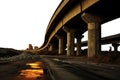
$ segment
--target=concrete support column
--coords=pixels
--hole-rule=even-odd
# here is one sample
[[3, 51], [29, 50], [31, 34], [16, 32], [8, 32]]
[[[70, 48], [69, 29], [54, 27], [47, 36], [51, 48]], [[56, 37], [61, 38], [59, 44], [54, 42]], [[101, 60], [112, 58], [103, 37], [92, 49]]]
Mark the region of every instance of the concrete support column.
[[117, 52], [118, 50], [118, 48], [120, 44], [114, 43], [112, 43], [113, 48], [114, 46], [114, 51]]
[[66, 28], [64, 27], [63, 29], [66, 33], [67, 31], [67, 56], [74, 55], [74, 35], [75, 31], [72, 29]]
[[58, 38], [59, 42], [58, 46], [59, 50], [58, 48], [58, 52], [59, 56], [61, 53], [62, 55], [64, 51], [63, 44], [63, 37], [58, 35], [54, 35]]
[[100, 44], [101, 38], [101, 28], [99, 22], [104, 18], [96, 16], [91, 14], [85, 13], [82, 14], [82, 18], [88, 25], [88, 57], [92, 57], [96, 54], [100, 53], [101, 49], [101, 42]]
[[97, 30], [98, 24], [99, 23], [88, 23], [88, 55], [89, 57], [93, 57], [95, 54], [99, 53], [100, 45], [99, 40], [100, 40], [99, 36], [101, 35], [97, 34], [98, 32], [98, 28]]
[[76, 46], [77, 50], [76, 51], [76, 56], [79, 56], [81, 53], [81, 40], [83, 36], [79, 35], [76, 36], [77, 41]]
[[71, 32], [67, 32], [67, 55], [74, 55], [74, 33], [70, 31]]
[[49, 44], [49, 49], [47, 50], [52, 51], [53, 51], [53, 44]]

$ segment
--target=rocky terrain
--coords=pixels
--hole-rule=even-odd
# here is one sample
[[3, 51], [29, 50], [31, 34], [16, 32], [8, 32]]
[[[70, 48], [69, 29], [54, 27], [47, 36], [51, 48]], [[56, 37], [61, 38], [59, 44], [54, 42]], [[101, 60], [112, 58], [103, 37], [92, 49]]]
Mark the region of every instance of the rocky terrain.
[[[32, 60], [37, 57], [38, 59], [39, 56], [26, 51], [22, 51], [9, 48], [0, 48], [0, 64], [4, 64], [17, 61], [31, 60]], [[33, 57], [33, 55], [34, 55], [34, 56]]]
[[17, 55], [21, 53], [21, 51], [20, 50], [16, 50], [11, 48], [0, 48], [0, 57], [9, 57]]

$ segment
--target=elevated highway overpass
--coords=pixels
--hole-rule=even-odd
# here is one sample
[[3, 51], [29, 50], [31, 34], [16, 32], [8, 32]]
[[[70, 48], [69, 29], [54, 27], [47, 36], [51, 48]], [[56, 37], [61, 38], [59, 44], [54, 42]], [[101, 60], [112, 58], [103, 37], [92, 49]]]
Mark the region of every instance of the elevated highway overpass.
[[[106, 44], [119, 43], [120, 41], [120, 34], [116, 34], [116, 35], [109, 36], [101, 38], [101, 43], [102, 45]], [[83, 41], [81, 44], [82, 47], [89, 45], [86, 43], [89, 41]]]
[[[40, 50], [51, 50], [49, 51], [57, 50], [58, 52], [58, 54], [60, 54], [64, 53], [64, 50], [67, 49], [67, 51], [66, 55], [68, 56], [76, 54], [76, 55], [80, 55], [81, 53], [81, 40], [83, 36], [81, 35], [85, 32], [88, 31], [88, 57], [92, 57], [96, 54], [98, 54], [101, 50], [101, 24], [103, 24], [107, 22], [120, 17], [120, 13], [118, 8], [120, 7], [119, 0], [62, 0], [62, 1], [56, 10], [51, 19], [46, 30], [45, 39], [44, 43], [43, 44], [40, 48]], [[76, 43], [77, 48], [77, 52], [75, 54], [74, 51], [74, 38], [78, 39], [77, 40], [77, 45]]]

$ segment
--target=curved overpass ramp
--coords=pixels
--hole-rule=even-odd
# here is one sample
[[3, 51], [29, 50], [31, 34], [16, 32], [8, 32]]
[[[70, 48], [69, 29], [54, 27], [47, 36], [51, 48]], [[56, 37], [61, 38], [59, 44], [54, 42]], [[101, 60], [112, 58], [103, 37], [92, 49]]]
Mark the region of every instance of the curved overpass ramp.
[[[88, 30], [88, 57], [90, 57], [94, 56], [94, 55], [99, 53], [101, 49], [100, 44], [101, 46], [101, 24], [102, 24], [109, 21], [117, 18], [120, 17], [120, 13], [118, 8], [120, 7], [118, 0], [63, 0], [58, 7], [54, 13], [50, 21], [46, 30], [45, 39], [44, 43], [43, 44], [40, 48], [40, 50], [44, 50], [45, 49], [51, 51], [56, 50], [60, 54], [64, 53], [65, 49], [67, 50], [66, 55], [80, 55], [81, 53], [81, 39], [83, 38], [82, 34]], [[78, 39], [77, 40], [76, 47], [77, 45], [77, 51], [78, 52], [74, 53], [74, 38]]]

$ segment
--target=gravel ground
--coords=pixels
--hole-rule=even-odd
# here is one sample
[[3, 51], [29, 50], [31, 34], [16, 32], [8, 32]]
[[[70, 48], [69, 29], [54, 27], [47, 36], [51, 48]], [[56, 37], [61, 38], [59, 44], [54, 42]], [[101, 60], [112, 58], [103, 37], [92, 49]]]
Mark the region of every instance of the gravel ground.
[[[33, 79], [27, 79], [23, 76], [20, 76], [21, 72], [21, 71], [26, 70], [28, 70], [33, 69], [31, 70], [35, 69], [31, 67], [26, 65], [28, 63], [41, 62], [41, 59], [39, 55], [34, 55], [26, 53], [20, 53], [22, 54], [10, 57], [1, 57], [0, 60], [0, 72], [1, 74], [0, 75], [1, 79], [0, 80], [38, 80], [38, 79], [41, 80], [50, 80], [49, 75], [47, 74], [43, 74], [43, 76], [42, 77], [38, 77], [37, 79], [35, 77], [35, 79], [31, 78]], [[32, 74], [31, 71], [30, 74]]]

